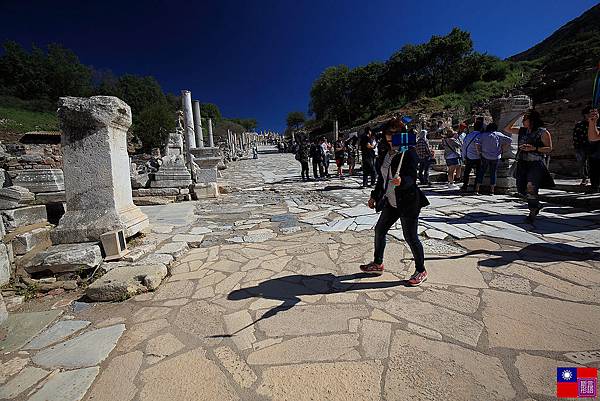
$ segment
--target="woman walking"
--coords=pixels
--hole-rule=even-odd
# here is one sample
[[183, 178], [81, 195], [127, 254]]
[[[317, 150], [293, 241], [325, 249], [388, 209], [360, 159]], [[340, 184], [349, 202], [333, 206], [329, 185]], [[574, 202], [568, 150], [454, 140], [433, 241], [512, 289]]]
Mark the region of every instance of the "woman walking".
[[459, 187], [454, 183], [455, 179], [461, 180], [460, 172], [462, 161], [461, 152], [462, 144], [460, 141], [458, 134], [451, 129], [447, 129], [444, 138], [442, 139], [441, 146], [444, 152], [444, 158], [445, 158], [448, 170], [448, 188], [453, 189], [458, 189]]
[[539, 188], [550, 188], [554, 187], [554, 182], [548, 171], [545, 161], [547, 155], [553, 150], [552, 139], [550, 132], [544, 128], [544, 123], [539, 113], [535, 110], [531, 109], [523, 115], [523, 126], [519, 128], [512, 127], [519, 118], [519, 116], [509, 123], [505, 130], [513, 134], [518, 134], [518, 146], [516, 176], [518, 192], [526, 197], [529, 210], [529, 214], [526, 219], [527, 223], [533, 224], [542, 207], [539, 198]]
[[375, 156], [376, 141], [371, 128], [367, 127], [361, 140], [362, 165], [363, 179], [363, 187], [366, 187], [369, 182], [369, 176], [370, 178], [370, 186], [374, 185], [376, 180], [375, 161]]
[[393, 119], [385, 124], [383, 131], [388, 146], [380, 168], [377, 172], [378, 176], [377, 183], [368, 202], [369, 208], [375, 208], [381, 213], [375, 228], [374, 251], [374, 261], [359, 268], [364, 272], [382, 274], [384, 270], [383, 260], [386, 243], [386, 236], [391, 227], [399, 220], [401, 222], [404, 238], [412, 252], [415, 263], [416, 270], [407, 282], [409, 286], [418, 286], [428, 278], [424, 263], [424, 250], [417, 233], [418, 219], [421, 208], [429, 204], [428, 200], [417, 185], [417, 170], [418, 158], [414, 147], [404, 148], [392, 147], [392, 137], [394, 133], [404, 132], [404, 125], [399, 119]]

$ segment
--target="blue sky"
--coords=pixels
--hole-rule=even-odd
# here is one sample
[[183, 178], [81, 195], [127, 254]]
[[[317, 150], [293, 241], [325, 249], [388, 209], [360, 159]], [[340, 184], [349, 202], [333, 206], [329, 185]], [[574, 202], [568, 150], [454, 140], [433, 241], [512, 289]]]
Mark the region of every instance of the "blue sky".
[[288, 111], [307, 111], [311, 84], [326, 67], [339, 64], [353, 66], [362, 65], [374, 60], [384, 61], [406, 43], [422, 43], [434, 35], [446, 34], [456, 26], [471, 32], [477, 50], [504, 57], [523, 51], [542, 40], [563, 24], [576, 17], [598, 2], [589, 0], [502, 1], [470, 0], [452, 2], [437, 0], [404, 1], [378, 0], [371, 1], [281, 0], [235, 1], [231, 0], [170, 2], [166, 1], [76, 1], [0, 0], [0, 40], [14, 40], [25, 45], [58, 42], [75, 51], [83, 62], [99, 69], [109, 69], [117, 74], [130, 73], [155, 76], [165, 91], [179, 93], [181, 89], [191, 89], [194, 99], [217, 104], [226, 117], [256, 117], [262, 129], [283, 130]]

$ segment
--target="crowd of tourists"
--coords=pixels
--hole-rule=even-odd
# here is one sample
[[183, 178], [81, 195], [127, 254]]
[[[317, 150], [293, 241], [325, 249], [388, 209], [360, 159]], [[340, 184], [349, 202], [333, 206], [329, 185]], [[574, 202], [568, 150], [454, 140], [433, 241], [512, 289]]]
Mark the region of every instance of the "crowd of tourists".
[[[539, 113], [533, 109], [516, 117], [501, 129], [494, 121], [485, 125], [483, 117], [475, 117], [470, 128], [466, 122], [462, 122], [453, 127], [441, 127], [438, 132], [442, 139], [432, 146], [426, 129], [419, 130], [414, 148], [417, 162], [417, 179], [421, 186], [430, 186], [430, 168], [436, 163], [435, 149], [441, 150], [447, 167], [447, 188], [459, 190], [464, 194], [483, 194], [495, 195], [498, 178], [498, 169], [501, 164], [502, 155], [509, 151], [512, 144], [512, 137], [503, 133], [516, 135], [518, 139], [516, 161], [507, 173], [516, 179], [517, 190], [527, 201], [530, 211], [526, 221], [532, 224], [542, 208], [539, 199], [539, 188], [554, 188], [554, 182], [548, 170], [549, 155], [553, 148], [551, 133], [546, 129]], [[355, 167], [359, 164], [363, 187], [372, 187], [376, 184], [377, 174], [385, 156], [387, 147], [383, 130], [383, 126], [371, 128], [367, 127], [362, 134], [332, 143], [325, 137], [318, 137], [311, 141], [305, 136], [294, 144], [295, 157], [301, 164], [301, 176], [304, 181], [315, 180], [326, 180], [336, 177], [342, 179], [359, 173]], [[573, 139], [582, 178], [581, 186], [590, 182], [589, 192], [598, 192], [600, 185], [600, 139], [598, 124], [598, 111], [589, 107], [582, 112], [584, 118], [575, 126]], [[404, 125], [405, 132], [414, 133], [414, 128]], [[335, 173], [330, 167], [335, 162]]]
[[[435, 150], [428, 138], [427, 130], [421, 130], [415, 135], [416, 141], [408, 146], [394, 145], [393, 136], [399, 133], [415, 133], [399, 118], [393, 118], [378, 129], [366, 128], [362, 136], [339, 140], [332, 144], [323, 136], [311, 142], [305, 137], [300, 140], [295, 157], [302, 165], [302, 180], [311, 180], [310, 167], [311, 161], [314, 179], [327, 179], [331, 177], [329, 167], [331, 159], [335, 160], [338, 178], [344, 179], [343, 166], [348, 164], [348, 174], [353, 175], [360, 152], [363, 187], [373, 187], [367, 205], [380, 213], [374, 235], [374, 261], [359, 267], [363, 272], [381, 274], [385, 271], [383, 262], [387, 232], [400, 220], [404, 238], [412, 253], [415, 263], [415, 272], [407, 281], [407, 285], [417, 286], [426, 280], [428, 274], [425, 268], [423, 248], [417, 233], [420, 209], [430, 204], [420, 186], [429, 186], [429, 169], [435, 161]], [[485, 176], [489, 175], [487, 186], [491, 195], [495, 194], [498, 167], [503, 154], [512, 146], [512, 137], [501, 132], [495, 122], [484, 124], [484, 117], [476, 117], [471, 130], [466, 122], [461, 122], [455, 127], [442, 127], [442, 138], [438, 146], [443, 153], [448, 173], [448, 188], [459, 189], [464, 194], [480, 194]], [[503, 131], [518, 138], [516, 159], [508, 173], [515, 178], [518, 193], [527, 200], [529, 213], [524, 220], [532, 225], [542, 208], [539, 198], [539, 189], [554, 187], [554, 181], [548, 170], [548, 156], [553, 151], [552, 135], [546, 128], [538, 111], [531, 109], [509, 122]], [[597, 193], [600, 179], [600, 127], [598, 121], [598, 110], [587, 108], [583, 112], [584, 119], [577, 124], [574, 131], [575, 147], [584, 179], [590, 178], [592, 191]], [[469, 183], [474, 172], [474, 184]]]

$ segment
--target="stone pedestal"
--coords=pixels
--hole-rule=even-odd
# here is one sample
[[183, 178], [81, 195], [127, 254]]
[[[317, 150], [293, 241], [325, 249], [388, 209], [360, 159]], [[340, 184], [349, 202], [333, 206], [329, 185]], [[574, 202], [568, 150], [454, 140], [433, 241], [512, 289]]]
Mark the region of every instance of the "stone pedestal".
[[122, 229], [128, 237], [137, 233], [149, 225], [148, 217], [133, 203], [129, 171], [129, 160], [127, 150], [127, 131], [131, 124], [131, 110], [127, 104], [116, 97], [96, 96], [89, 98], [64, 97], [60, 99], [58, 113], [62, 137], [62, 142], [67, 210], [52, 235], [53, 243], [76, 243], [99, 240], [101, 235], [107, 232]]
[[174, 133], [170, 133], [168, 139], [167, 145], [165, 149], [164, 156], [176, 156], [184, 154], [184, 150], [183, 134], [179, 132]]
[[64, 191], [65, 189], [63, 170], [59, 169], [33, 169], [31, 170], [24, 170], [16, 172], [16, 176], [13, 182], [14, 185], [23, 187], [29, 189], [32, 193], [49, 192], [55, 192]]
[[197, 166], [195, 174], [197, 183], [201, 183], [208, 184], [217, 182], [217, 165], [222, 161], [222, 156], [219, 148], [214, 148], [205, 147], [203, 148], [199, 148], [191, 149], [195, 162]]
[[187, 188], [192, 182], [191, 174], [186, 167], [182, 156], [168, 156], [163, 158], [163, 163], [160, 168], [159, 171], [154, 174], [154, 180], [150, 183], [151, 188]]

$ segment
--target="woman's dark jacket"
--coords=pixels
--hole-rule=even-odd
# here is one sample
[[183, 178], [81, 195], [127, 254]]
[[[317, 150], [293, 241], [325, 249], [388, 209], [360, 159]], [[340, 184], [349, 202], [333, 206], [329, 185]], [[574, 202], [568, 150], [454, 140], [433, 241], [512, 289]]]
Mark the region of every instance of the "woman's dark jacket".
[[[421, 208], [430, 205], [429, 201], [421, 190], [417, 185], [417, 173], [418, 157], [414, 147], [410, 147], [406, 152], [400, 172], [401, 184], [395, 188], [397, 208], [400, 216], [413, 217], [418, 217]], [[379, 167], [377, 170], [377, 182], [371, 196], [378, 204], [385, 194], [386, 190], [384, 178]], [[393, 158], [391, 162], [391, 171], [392, 177], [396, 172], [401, 159], [402, 153], [397, 153]]]

